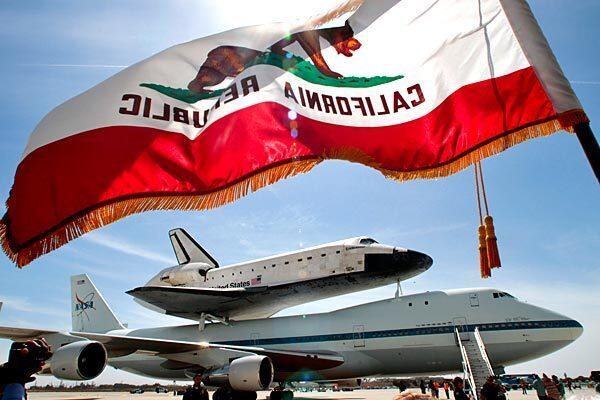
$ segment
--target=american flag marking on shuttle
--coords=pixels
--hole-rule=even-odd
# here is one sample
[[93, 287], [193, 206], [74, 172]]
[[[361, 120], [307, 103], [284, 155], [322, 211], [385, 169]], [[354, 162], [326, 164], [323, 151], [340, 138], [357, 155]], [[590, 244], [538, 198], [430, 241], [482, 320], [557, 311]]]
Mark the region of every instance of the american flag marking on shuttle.
[[256, 278], [252, 278], [251, 281], [251, 285], [256, 285], [261, 283], [262, 275], [258, 275]]

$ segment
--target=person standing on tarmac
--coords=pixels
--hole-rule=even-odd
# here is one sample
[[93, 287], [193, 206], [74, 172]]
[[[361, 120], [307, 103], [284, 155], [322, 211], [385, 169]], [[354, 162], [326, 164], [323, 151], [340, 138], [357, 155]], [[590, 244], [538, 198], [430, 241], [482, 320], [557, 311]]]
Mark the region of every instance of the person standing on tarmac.
[[454, 399], [457, 400], [469, 400], [469, 396], [465, 393], [464, 388], [464, 383], [463, 379], [459, 377], [455, 377], [453, 382], [454, 392]]
[[405, 385], [404, 381], [400, 380], [398, 383], [399, 392], [401, 393], [405, 391], [407, 388], [406, 383]]
[[542, 382], [545, 387], [548, 399], [549, 398], [555, 400], [561, 400], [560, 392], [552, 380], [545, 374], [543, 374]]
[[423, 379], [422, 381], [421, 379], [420, 383], [420, 387], [421, 391], [422, 394], [426, 394], [426, 386]]
[[522, 390], [522, 394], [525, 395], [527, 395], [527, 384], [525, 380], [523, 379], [521, 379], [520, 384]]
[[539, 400], [546, 400], [548, 396], [547, 395], [546, 388], [542, 380], [539, 376], [539, 375], [535, 374], [534, 377], [535, 378], [532, 384], [532, 387], [536, 390], [537, 396]]
[[202, 376], [198, 373], [194, 378], [194, 382], [193, 386], [189, 387], [186, 391], [183, 396], [183, 400], [209, 400], [209, 396], [207, 390], [202, 383]]
[[552, 380], [557, 388], [561, 397], [561, 399], [565, 399], [566, 394], [565, 387], [565, 386], [559, 379], [556, 375], [552, 375]]
[[481, 396], [483, 400], [498, 400], [502, 398], [502, 394], [506, 392], [503, 386], [497, 383], [495, 377], [492, 375], [487, 378], [487, 379], [481, 390]]

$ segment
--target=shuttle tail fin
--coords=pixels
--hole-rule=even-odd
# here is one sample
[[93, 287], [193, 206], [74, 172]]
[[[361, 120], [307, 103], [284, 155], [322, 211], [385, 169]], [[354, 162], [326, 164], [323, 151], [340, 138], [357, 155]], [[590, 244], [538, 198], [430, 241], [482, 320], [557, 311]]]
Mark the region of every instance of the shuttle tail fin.
[[71, 296], [72, 318], [72, 329], [76, 332], [105, 333], [112, 330], [124, 329], [124, 327], [115, 316], [111, 309], [95, 286], [86, 274], [76, 275], [71, 277]]
[[169, 236], [179, 265], [191, 262], [200, 262], [208, 264], [216, 268], [219, 267], [218, 262], [205, 250], [182, 228], [177, 228], [169, 231]]

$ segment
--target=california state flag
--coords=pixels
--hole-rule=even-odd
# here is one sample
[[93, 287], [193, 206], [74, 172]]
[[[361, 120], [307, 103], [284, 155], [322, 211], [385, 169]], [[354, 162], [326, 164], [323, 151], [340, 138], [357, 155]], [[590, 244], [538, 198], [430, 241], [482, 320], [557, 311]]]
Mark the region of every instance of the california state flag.
[[345, 159], [370, 166], [397, 180], [443, 177], [530, 138], [551, 134], [588, 120], [524, 0], [353, 0], [309, 21], [244, 27], [175, 46], [132, 66], [54, 109], [40, 122], [30, 138], [17, 171], [1, 227], [4, 251], [20, 266], [93, 229], [140, 211], [160, 209], [204, 209], [219, 206], [285, 177], [307, 171], [325, 159]]

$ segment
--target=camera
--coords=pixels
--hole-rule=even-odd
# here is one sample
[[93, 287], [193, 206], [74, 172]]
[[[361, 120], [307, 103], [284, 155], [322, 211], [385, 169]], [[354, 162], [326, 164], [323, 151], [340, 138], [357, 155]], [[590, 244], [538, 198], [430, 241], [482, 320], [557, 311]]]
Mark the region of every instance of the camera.
[[47, 345], [40, 345], [39, 342], [31, 341], [26, 342], [15, 342], [13, 343], [9, 352], [8, 364], [26, 364], [31, 363], [36, 365], [40, 365], [51, 357], [52, 353]]

